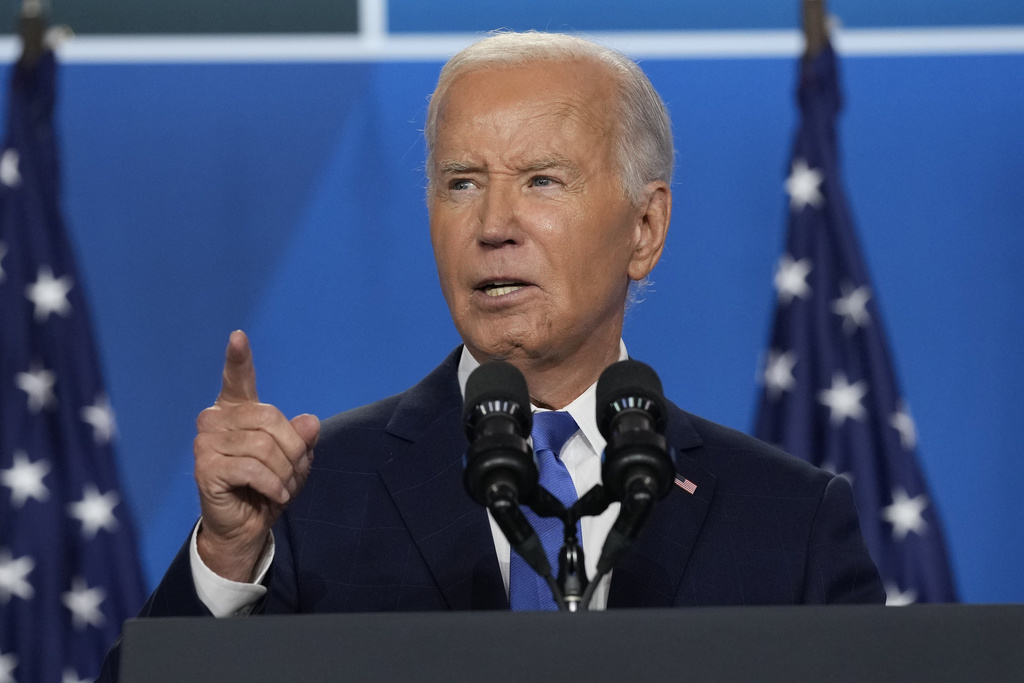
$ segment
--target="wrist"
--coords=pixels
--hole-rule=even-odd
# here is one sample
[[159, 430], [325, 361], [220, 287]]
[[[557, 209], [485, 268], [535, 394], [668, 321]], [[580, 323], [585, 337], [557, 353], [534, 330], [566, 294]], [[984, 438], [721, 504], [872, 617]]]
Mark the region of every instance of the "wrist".
[[203, 563], [218, 576], [235, 582], [252, 582], [260, 558], [270, 542], [271, 536], [269, 531], [251, 541], [239, 539], [226, 539], [204, 530], [201, 523], [196, 536], [196, 549]]

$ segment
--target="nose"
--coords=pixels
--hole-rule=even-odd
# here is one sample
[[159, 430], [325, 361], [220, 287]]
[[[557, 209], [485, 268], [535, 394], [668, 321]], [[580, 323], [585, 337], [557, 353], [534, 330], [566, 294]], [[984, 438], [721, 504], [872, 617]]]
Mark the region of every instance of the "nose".
[[479, 240], [482, 244], [497, 248], [519, 244], [522, 240], [522, 228], [519, 217], [517, 196], [514, 183], [501, 180], [491, 182], [484, 192], [480, 203], [478, 219], [479, 227]]

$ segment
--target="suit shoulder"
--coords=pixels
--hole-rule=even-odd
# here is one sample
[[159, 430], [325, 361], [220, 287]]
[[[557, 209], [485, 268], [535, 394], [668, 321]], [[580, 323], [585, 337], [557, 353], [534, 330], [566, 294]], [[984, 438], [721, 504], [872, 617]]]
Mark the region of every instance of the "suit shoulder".
[[789, 481], [796, 485], [806, 486], [810, 482], [816, 487], [824, 488], [833, 475], [789, 454], [777, 447], [737, 430], [680, 410], [679, 414], [687, 421], [698, 438], [698, 443], [695, 447], [682, 449], [683, 453], [698, 460], [702, 465], [719, 474], [742, 474], [752, 479], [760, 477], [776, 481]]
[[381, 400], [337, 414], [323, 421], [315, 455], [320, 463], [333, 462], [333, 458], [344, 457], [348, 463], [358, 457], [374, 463], [402, 442], [411, 443], [417, 440], [424, 431], [453, 414], [460, 413], [462, 401], [457, 378], [459, 347], [448, 356], [445, 361], [419, 382], [405, 391]]
[[336, 414], [323, 421], [321, 428], [321, 439], [328, 439], [347, 430], [374, 429], [383, 429], [388, 424], [403, 396], [403, 392], [378, 401]]
[[703, 444], [708, 447], [715, 448], [748, 450], [776, 457], [792, 458], [787, 454], [777, 447], [760, 440], [741, 431], [681, 410], [679, 410], [700, 437]]

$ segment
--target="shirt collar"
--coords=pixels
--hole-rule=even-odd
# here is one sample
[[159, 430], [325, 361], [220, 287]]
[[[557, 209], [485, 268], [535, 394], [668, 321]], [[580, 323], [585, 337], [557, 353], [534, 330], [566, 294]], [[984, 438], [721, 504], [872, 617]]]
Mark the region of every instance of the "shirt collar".
[[[588, 442], [593, 451], [598, 454], [602, 452], [606, 443], [598, 428], [595, 415], [596, 407], [596, 382], [591, 385], [578, 397], [563, 409], [573, 417], [580, 429], [583, 436]], [[480, 364], [463, 345], [457, 374], [461, 393], [465, 397], [466, 384], [469, 376]], [[619, 361], [628, 359], [628, 354], [624, 342], [620, 338]], [[546, 410], [535, 406], [531, 406], [534, 413]]]

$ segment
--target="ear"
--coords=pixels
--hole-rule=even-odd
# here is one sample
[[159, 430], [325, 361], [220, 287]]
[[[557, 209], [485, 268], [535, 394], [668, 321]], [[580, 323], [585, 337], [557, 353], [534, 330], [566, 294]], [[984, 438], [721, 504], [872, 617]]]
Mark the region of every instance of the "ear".
[[633, 280], [641, 280], [651, 272], [659, 260], [663, 250], [670, 221], [672, 199], [670, 187], [663, 181], [657, 180], [647, 185], [637, 206], [636, 228], [633, 255], [629, 264], [628, 275]]

